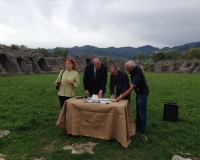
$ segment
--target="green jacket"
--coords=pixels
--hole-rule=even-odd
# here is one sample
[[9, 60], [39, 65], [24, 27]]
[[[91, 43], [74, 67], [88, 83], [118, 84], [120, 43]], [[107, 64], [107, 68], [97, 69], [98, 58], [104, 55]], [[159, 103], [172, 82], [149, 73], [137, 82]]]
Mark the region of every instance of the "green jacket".
[[[62, 79], [59, 91], [58, 90], [58, 95], [61, 96], [70, 97], [74, 97], [75, 95], [75, 88], [79, 87], [80, 85], [80, 81], [78, 72], [77, 72], [73, 70], [65, 70], [62, 76]], [[68, 80], [70, 80], [74, 82], [74, 85], [70, 85], [65, 82]], [[63, 71], [62, 69], [59, 74], [57, 79], [61, 79], [61, 75]], [[56, 85], [56, 82], [55, 83]]]

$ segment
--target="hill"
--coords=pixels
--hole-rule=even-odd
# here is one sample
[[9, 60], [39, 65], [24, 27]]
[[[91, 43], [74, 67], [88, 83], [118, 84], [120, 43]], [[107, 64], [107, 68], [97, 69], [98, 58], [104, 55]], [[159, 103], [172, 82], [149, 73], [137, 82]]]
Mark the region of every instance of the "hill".
[[[139, 53], [143, 53], [149, 55], [153, 52], [155, 51], [159, 51], [164, 50], [162, 51], [174, 50], [176, 49], [181, 53], [193, 47], [199, 47], [200, 45], [200, 40], [199, 42], [195, 42], [189, 43], [183, 45], [171, 47], [165, 47], [161, 49], [154, 47], [150, 45], [147, 45], [136, 48], [132, 47], [125, 47], [115, 48], [117, 47], [99, 48], [94, 46], [86, 45], [81, 47], [75, 46], [71, 48], [67, 48], [69, 49], [69, 54], [70, 56], [74, 56], [76, 54], [85, 54], [94, 55], [111, 57], [116, 58], [131, 59], [135, 57]], [[55, 49], [48, 49], [49, 52], [51, 52]], [[66, 49], [61, 47], [60, 47], [62, 49]]]

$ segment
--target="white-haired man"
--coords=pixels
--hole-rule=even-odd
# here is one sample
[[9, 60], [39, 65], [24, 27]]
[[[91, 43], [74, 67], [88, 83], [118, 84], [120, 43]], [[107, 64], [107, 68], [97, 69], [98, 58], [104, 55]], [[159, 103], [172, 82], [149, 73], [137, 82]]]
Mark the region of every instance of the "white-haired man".
[[121, 99], [129, 94], [134, 90], [136, 94], [136, 133], [139, 135], [144, 135], [146, 130], [147, 116], [147, 111], [146, 111], [148, 95], [149, 95], [149, 89], [143, 72], [140, 66], [137, 66], [134, 61], [127, 61], [125, 65], [126, 70], [130, 73], [131, 84], [129, 89], [124, 93], [117, 97], [117, 101], [121, 100]]

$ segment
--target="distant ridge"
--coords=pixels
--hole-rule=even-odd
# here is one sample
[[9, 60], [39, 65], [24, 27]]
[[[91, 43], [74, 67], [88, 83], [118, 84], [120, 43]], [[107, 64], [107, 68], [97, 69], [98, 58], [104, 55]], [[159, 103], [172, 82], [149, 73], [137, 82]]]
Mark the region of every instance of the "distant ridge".
[[[132, 47], [125, 47], [115, 48], [117, 47], [99, 48], [94, 46], [86, 45], [81, 47], [75, 46], [71, 48], [67, 48], [69, 49], [69, 54], [70, 56], [74, 56], [76, 54], [85, 54], [94, 55], [111, 57], [116, 58], [131, 59], [135, 57], [139, 53], [143, 53], [149, 55], [152, 53], [152, 52], [164, 50], [163, 51], [173, 50], [177, 49], [178, 51], [182, 53], [182, 52], [187, 50], [193, 47], [200, 47], [200, 40], [199, 42], [195, 42], [189, 43], [183, 45], [177, 46], [171, 47], [173, 48], [167, 47], [163, 47], [165, 48], [160, 49], [156, 47], [150, 46], [152, 45], [147, 45], [136, 48]], [[55, 49], [48, 49], [50, 52], [54, 50]], [[62, 49], [66, 49], [61, 47], [60, 47]]]

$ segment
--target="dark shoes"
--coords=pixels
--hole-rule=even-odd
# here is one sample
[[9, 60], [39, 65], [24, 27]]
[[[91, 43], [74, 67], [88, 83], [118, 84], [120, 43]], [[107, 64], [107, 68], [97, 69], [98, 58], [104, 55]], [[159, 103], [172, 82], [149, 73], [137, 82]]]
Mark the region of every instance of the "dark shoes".
[[144, 134], [143, 134], [138, 131], [137, 131], [135, 135], [139, 136], [146, 135]]
[[144, 134], [139, 133], [141, 132], [136, 132], [136, 134], [134, 135], [139, 136], [139, 138], [143, 143], [144, 141], [144, 143], [148, 141], [148, 139], [146, 135]]

